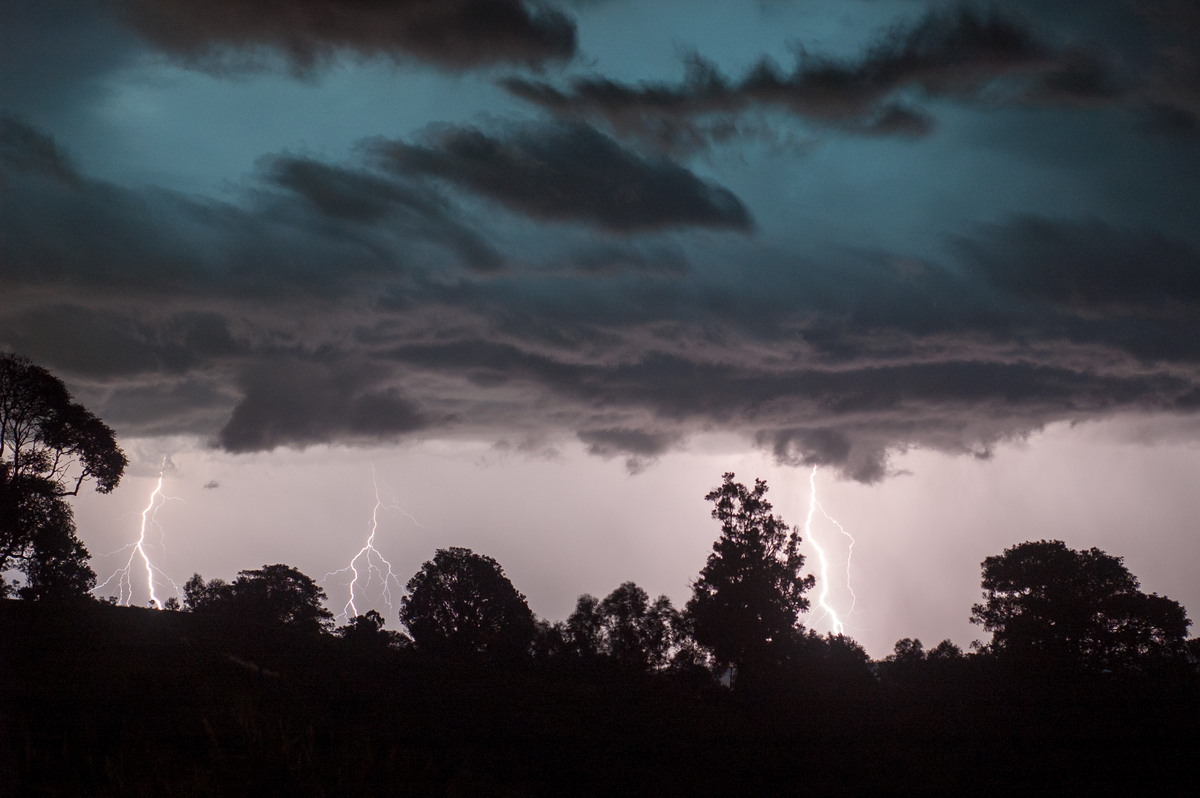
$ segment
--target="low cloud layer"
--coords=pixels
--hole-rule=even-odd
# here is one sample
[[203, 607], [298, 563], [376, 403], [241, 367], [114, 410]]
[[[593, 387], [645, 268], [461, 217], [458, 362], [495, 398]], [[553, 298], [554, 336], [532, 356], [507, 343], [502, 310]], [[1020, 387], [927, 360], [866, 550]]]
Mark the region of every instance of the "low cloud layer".
[[[495, 440], [579, 440], [597, 457], [622, 457], [635, 472], [700, 431], [738, 432], [787, 462], [830, 466], [858, 480], [876, 481], [890, 473], [889, 454], [914, 446], [985, 457], [992, 446], [1055, 421], [1096, 419], [1123, 412], [1192, 413], [1200, 406], [1200, 252], [1166, 234], [1101, 222], [1025, 216], [963, 230], [947, 239], [945, 261], [888, 252], [830, 252], [825, 260], [779, 251], [764, 253], [745, 237], [730, 237], [719, 255], [684, 241], [624, 250], [618, 241], [591, 251], [602, 268], [520, 252], [438, 192], [406, 178], [427, 158], [440, 169], [465, 169], [457, 149], [385, 144], [381, 152], [403, 153], [396, 171], [280, 155], [263, 159], [237, 204], [203, 201], [152, 189], [122, 188], [81, 175], [51, 139], [24, 123], [8, 120], [0, 137], [5, 192], [3, 220], [5, 302], [0, 311], [0, 347], [25, 353], [70, 378], [80, 396], [124, 434], [195, 433], [232, 452], [457, 434]], [[561, 218], [529, 199], [531, 220]], [[519, 169], [513, 152], [486, 163]], [[591, 212], [602, 216], [609, 198], [601, 191]], [[713, 269], [733, 253], [740, 267]], [[482, 177], [461, 180], [484, 194]]]
[[376, 366], [347, 363], [343, 358], [332, 364], [286, 357], [248, 368], [237, 379], [242, 395], [229, 420], [220, 431], [217, 440], [221, 448], [235, 453], [269, 450], [282, 446], [300, 447], [333, 442], [373, 441], [397, 437], [418, 431], [429, 425], [425, 413], [395, 386], [385, 386]]

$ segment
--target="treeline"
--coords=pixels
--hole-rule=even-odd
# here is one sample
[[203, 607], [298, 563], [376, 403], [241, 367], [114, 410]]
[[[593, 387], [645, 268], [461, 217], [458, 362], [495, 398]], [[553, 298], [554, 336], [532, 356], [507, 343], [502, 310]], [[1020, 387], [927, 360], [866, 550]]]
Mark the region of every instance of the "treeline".
[[1120, 559], [1097, 549], [1073, 550], [1060, 541], [1023, 542], [983, 562], [983, 601], [971, 608], [971, 620], [991, 634], [991, 641], [969, 654], [947, 639], [926, 651], [920, 640], [902, 638], [884, 661], [872, 662], [861, 645], [845, 635], [818, 635], [800, 623], [815, 579], [805, 574], [799, 535], [772, 512], [765, 481], [748, 488], [729, 473], [707, 496], [721, 532], [685, 606], [677, 609], [666, 595], [653, 598], [632, 581], [619, 585], [604, 598], [583, 594], [565, 621], [538, 620], [496, 560], [464, 548], [441, 549], [410, 579], [397, 616], [403, 632], [385, 629], [385, 618], [374, 610], [336, 627], [319, 583], [283, 563], [241, 572], [233, 582], [193, 576], [172, 608], [208, 616], [242, 619], [314, 634], [330, 633], [363, 650], [406, 650], [440, 661], [472, 665], [537, 659], [580, 673], [664, 674], [695, 681], [714, 680], [734, 689], [795, 684], [864, 685], [878, 680], [907, 684], [949, 678], [969, 656], [1040, 673], [1101, 675], [1113, 679], [1194, 673], [1200, 648], [1186, 637], [1190, 623], [1181, 605], [1165, 597], [1145, 593]]
[[797, 622], [814, 580], [803, 575], [798, 536], [773, 515], [761, 480], [748, 488], [729, 475], [708, 495], [722, 529], [688, 603], [680, 609], [628, 582], [601, 598], [583, 594], [568, 619], [538, 620], [495, 559], [461, 548], [440, 549], [410, 580], [398, 614], [404, 632], [388, 630], [374, 610], [336, 625], [318, 582], [282, 563], [242, 572], [233, 580], [190, 578], [172, 611], [114, 606], [93, 599], [0, 602], [0, 793], [17, 795], [608, 796], [847, 795], [1186, 794], [1200, 732], [1200, 680], [1182, 606], [1142, 591], [1119, 558], [1050, 541], [1023, 542], [983, 562], [983, 600], [970, 611], [992, 641], [969, 653], [946, 641], [927, 649], [916, 639], [902, 639], [891, 655], [876, 663], [848, 636], [814, 634]]

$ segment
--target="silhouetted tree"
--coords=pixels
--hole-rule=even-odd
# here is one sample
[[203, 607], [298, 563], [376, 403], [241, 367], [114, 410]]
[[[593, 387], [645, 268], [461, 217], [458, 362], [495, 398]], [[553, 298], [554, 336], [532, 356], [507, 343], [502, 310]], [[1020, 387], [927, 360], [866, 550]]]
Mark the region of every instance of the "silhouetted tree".
[[951, 662], [963, 659], [964, 653], [960, 647], [948, 639], [945, 639], [939, 643], [928, 651], [926, 655], [926, 660], [933, 662]]
[[335, 629], [335, 634], [345, 640], [347, 644], [360, 651], [375, 651], [404, 648], [412, 642], [407, 635], [397, 631], [384, 629], [384, 617], [375, 610], [370, 610], [364, 614], [353, 617], [345, 625]]
[[784, 683], [796, 689], [819, 691], [858, 689], [873, 685], [875, 680], [870, 667], [870, 657], [858, 642], [843, 634], [819, 634], [811, 630], [796, 629], [792, 633], [789, 640], [779, 645], [778, 650], [783, 653], [783, 666], [776, 675]]
[[824, 639], [826, 650], [825, 659], [828, 677], [844, 685], [858, 686], [867, 684], [873, 679], [869, 668], [870, 658], [864, 647], [852, 638], [842, 634], [829, 633]]
[[553, 622], [543, 619], [536, 619], [534, 637], [531, 650], [535, 658], [543, 660], [556, 660], [573, 653], [567, 642], [566, 624], [562, 622]]
[[734, 481], [734, 473], [725, 473], [722, 484], [704, 497], [715, 505], [711, 515], [721, 523], [721, 533], [693, 589], [693, 596], [686, 606], [696, 641], [710, 649], [718, 662], [737, 665], [740, 671], [753, 670], [779, 657], [771, 651], [778, 644], [789, 640], [799, 625], [799, 616], [810, 606], [803, 594], [816, 582], [812, 576], [801, 576], [804, 558], [799, 551], [800, 538], [796, 531], [789, 531], [782, 518], [771, 514], [772, 506], [765, 498], [767, 484], [757, 479], [753, 491]]
[[432, 560], [425, 563], [406, 585], [408, 594], [401, 602], [400, 619], [411, 635], [418, 649], [437, 655], [460, 659], [478, 656], [515, 657], [529, 653], [535, 634], [535, 622], [524, 595], [517, 591], [494, 558], [459, 547], [438, 550]]
[[1020, 543], [982, 562], [984, 601], [973, 606], [970, 620], [994, 635], [983, 651], [998, 657], [1025, 662], [1098, 670], [1136, 668], [1183, 658], [1189, 621], [1182, 606], [1168, 598], [1140, 592], [1138, 580], [1125, 568], [1123, 561], [1096, 548], [1079, 551], [1069, 549], [1061, 540]]
[[588, 594], [581, 595], [573, 612], [562, 629], [566, 650], [586, 660], [602, 656], [625, 668], [644, 671], [662, 668], [671, 661], [679, 625], [678, 614], [667, 596], [659, 596], [652, 604], [647, 593], [633, 582], [625, 582], [601, 601]]
[[44, 601], [64, 601], [85, 598], [96, 583], [96, 575], [88, 563], [89, 552], [76, 535], [71, 509], [61, 499], [53, 498], [47, 501], [47, 515], [36, 524], [31, 543], [31, 555], [21, 565], [27, 582], [17, 590], [18, 596], [24, 599]]
[[924, 649], [919, 639], [904, 638], [897, 641], [893, 652], [878, 663], [878, 674], [882, 683], [889, 686], [920, 687], [927, 689], [949, 690], [956, 674], [961, 674], [965, 658], [961, 649], [947, 638], [929, 650]]
[[927, 656], [921, 641], [915, 638], [902, 638], [895, 643], [893, 653], [886, 656], [879, 666], [880, 679], [884, 684], [909, 685], [916, 683], [924, 675]]
[[583, 594], [578, 597], [575, 609], [568, 618], [562, 630], [565, 645], [567, 650], [584, 659], [588, 659], [598, 656], [603, 648], [603, 620], [600, 609], [600, 600], [591, 594]]
[[231, 583], [216, 579], [206, 583], [199, 574], [195, 574], [184, 585], [183, 609], [199, 613], [228, 614], [270, 625], [280, 625], [311, 632], [327, 631], [332, 625], [333, 615], [322, 605], [327, 596], [318, 584], [294, 567], [281, 564], [265, 565], [260, 569], [239, 571], [238, 578]]
[[76, 537], [73, 516], [63, 497], [77, 494], [85, 482], [94, 481], [97, 492], [108, 493], [118, 484], [127, 462], [111, 430], [81, 404], [75, 403], [61, 380], [25, 358], [0, 352], [0, 572], [17, 567], [26, 575], [27, 585], [21, 594], [32, 599], [84, 595], [94, 583], [94, 575], [87, 563], [87, 551]]
[[633, 582], [625, 582], [600, 603], [608, 654], [617, 662], [629, 667], [642, 670], [661, 668], [669, 662], [674, 642], [675, 620], [676, 612], [667, 596], [661, 595], [651, 603], [648, 594]]
[[231, 606], [232, 600], [232, 588], [226, 581], [215, 578], [206, 582], [199, 573], [196, 573], [184, 583], [182, 591], [183, 595], [182, 607], [184, 611], [203, 612], [215, 612]]
[[885, 662], [898, 663], [917, 663], [922, 662], [927, 658], [921, 640], [913, 638], [902, 638], [895, 643], [893, 653], [885, 658]]

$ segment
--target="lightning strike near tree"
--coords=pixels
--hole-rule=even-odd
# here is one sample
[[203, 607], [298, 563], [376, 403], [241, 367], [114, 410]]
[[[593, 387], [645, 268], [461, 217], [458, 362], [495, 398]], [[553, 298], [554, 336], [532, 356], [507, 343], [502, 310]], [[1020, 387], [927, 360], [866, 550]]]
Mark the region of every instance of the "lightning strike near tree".
[[127, 607], [132, 602], [135, 564], [140, 562], [140, 568], [145, 574], [145, 583], [150, 601], [156, 609], [164, 609], [164, 604], [158, 595], [159, 579], [169, 583], [176, 593], [180, 593], [180, 587], [153, 562], [147, 548], [147, 532], [151, 526], [159, 530], [161, 540], [165, 540], [165, 535], [157, 520], [158, 510], [169, 500], [183, 501], [163, 494], [163, 485], [169, 460], [165, 457], [161, 463], [157, 481], [146, 506], [142, 511], [138, 539], [105, 557], [128, 551], [130, 556], [124, 565], [91, 591], [94, 595], [115, 581], [119, 592], [118, 603]]
[[842, 618], [830, 603], [829, 594], [830, 581], [828, 577], [829, 561], [825, 552], [813, 532], [813, 520], [817, 510], [849, 540], [846, 561], [846, 588], [851, 598], [850, 607], [846, 615], [853, 613], [857, 598], [851, 585], [850, 574], [851, 561], [855, 540], [836, 519], [829, 515], [820, 502], [817, 496], [816, 477], [818, 467], [814, 466], [809, 477], [809, 499], [808, 510], [804, 527], [804, 538], [812, 544], [819, 563], [819, 590], [817, 598], [817, 604], [825, 614], [821, 618], [829, 617], [833, 634], [844, 634], [844, 624]]
[[397, 504], [394, 497], [391, 504], [385, 504], [381, 498], [377, 476], [372, 466], [372, 480], [375, 496], [375, 503], [372, 511], [370, 531], [364, 545], [354, 556], [346, 567], [325, 574], [321, 582], [340, 574], [350, 574], [348, 599], [337, 617], [344, 620], [359, 616], [357, 605], [360, 578], [365, 577], [362, 587], [366, 588], [376, 579], [382, 584], [382, 600], [394, 613], [397, 609], [393, 600], [393, 585], [399, 590], [403, 590], [403, 583], [391, 564], [374, 545], [379, 526], [380, 510], [392, 510], [405, 514], [416, 526], [422, 526], [416, 518]]

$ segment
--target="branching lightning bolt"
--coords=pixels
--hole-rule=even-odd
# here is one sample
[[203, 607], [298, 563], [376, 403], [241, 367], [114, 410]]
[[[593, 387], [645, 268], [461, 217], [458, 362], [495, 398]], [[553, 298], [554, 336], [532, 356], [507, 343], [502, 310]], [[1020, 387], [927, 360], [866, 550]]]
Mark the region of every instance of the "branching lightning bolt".
[[372, 467], [372, 480], [375, 496], [375, 503], [372, 511], [370, 531], [365, 543], [345, 567], [325, 574], [321, 582], [341, 574], [350, 574], [348, 599], [337, 617], [345, 621], [359, 615], [357, 604], [360, 578], [365, 574], [364, 589], [377, 579], [382, 585], [382, 599], [393, 612], [398, 608], [394, 605], [392, 587], [403, 590], [403, 583], [391, 564], [374, 545], [379, 526], [380, 510], [394, 510], [406, 515], [416, 526], [422, 526], [416, 518], [393, 501], [386, 505], [381, 498], [378, 480], [374, 467]]
[[165, 534], [157, 520], [157, 512], [167, 501], [180, 500], [163, 494], [163, 486], [168, 461], [164, 457], [155, 487], [141, 515], [141, 523], [137, 540], [105, 556], [109, 556], [128, 551], [129, 557], [125, 564], [90, 592], [96, 594], [115, 580], [119, 591], [118, 603], [129, 607], [133, 596], [133, 574], [136, 561], [140, 561], [141, 568], [145, 573], [145, 582], [150, 601], [156, 609], [164, 609], [164, 604], [158, 594], [156, 576], [169, 583], [176, 593], [180, 593], [180, 587], [167, 574], [154, 564], [146, 547], [147, 530], [151, 525], [160, 531], [160, 540], [165, 541]]
[[844, 634], [844, 624], [842, 618], [833, 607], [829, 600], [828, 558], [813, 532], [813, 520], [817, 510], [849, 540], [846, 562], [846, 588], [851, 598], [851, 603], [847, 615], [853, 613], [857, 598], [851, 585], [850, 568], [855, 540], [836, 519], [829, 515], [817, 498], [816, 477], [818, 467], [814, 465], [809, 478], [809, 499], [808, 510], [804, 527], [804, 538], [812, 544], [819, 562], [819, 588], [817, 603], [824, 613], [821, 617], [829, 617], [833, 634]]

